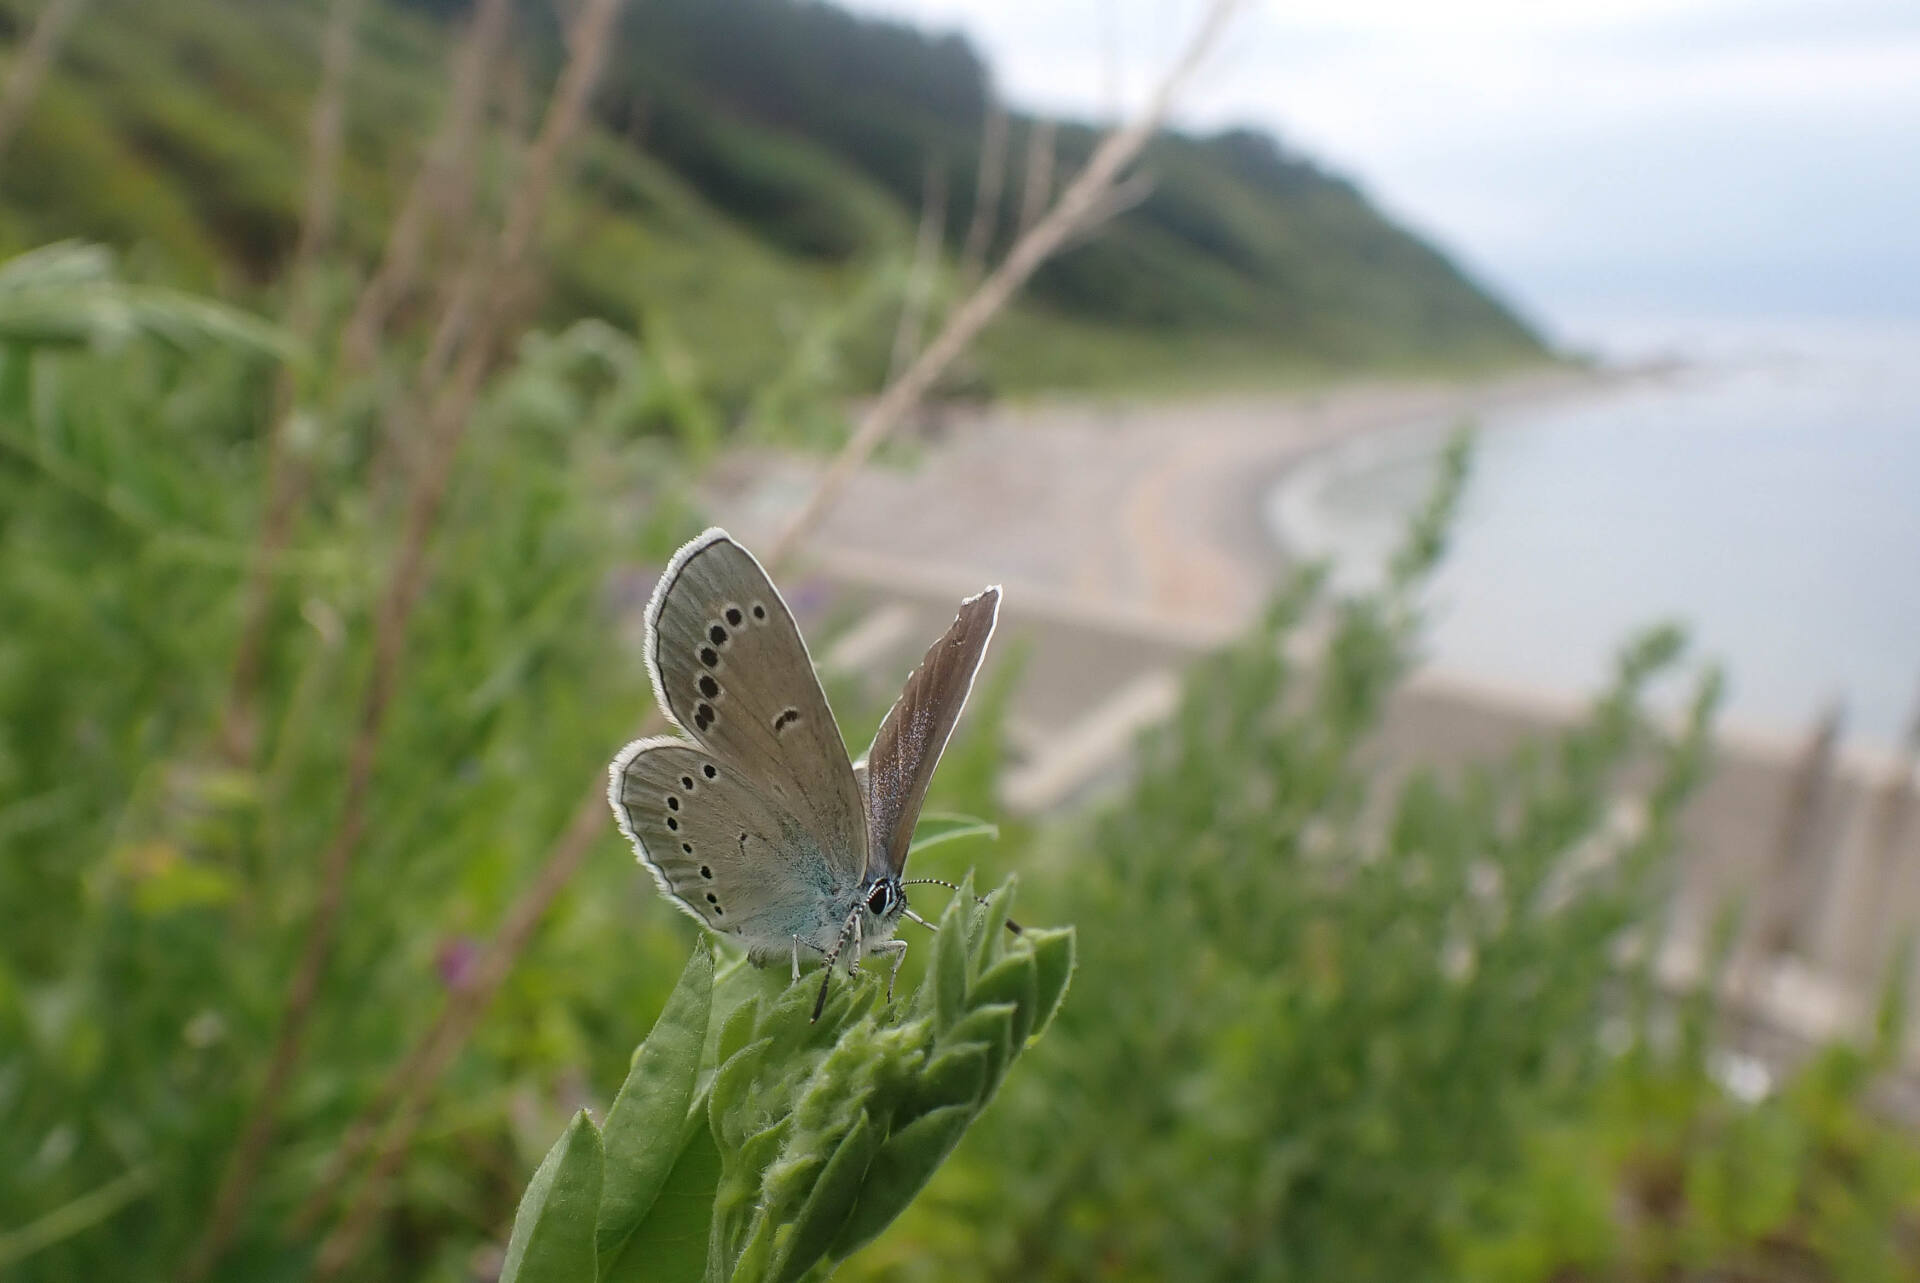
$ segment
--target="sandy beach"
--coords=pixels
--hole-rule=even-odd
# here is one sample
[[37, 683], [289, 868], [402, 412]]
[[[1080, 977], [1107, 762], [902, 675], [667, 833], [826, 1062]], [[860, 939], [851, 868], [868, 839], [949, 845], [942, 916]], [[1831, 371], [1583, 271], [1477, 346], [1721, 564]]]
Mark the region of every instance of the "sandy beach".
[[[1543, 371], [1475, 384], [1365, 382], [1313, 392], [1192, 402], [1043, 402], [946, 411], [890, 464], [870, 466], [853, 482], [805, 545], [808, 559], [832, 575], [885, 583], [960, 587], [1001, 580], [1014, 600], [1037, 602], [1049, 614], [1132, 625], [1154, 636], [1212, 644], [1242, 629], [1269, 591], [1282, 558], [1261, 525], [1260, 500], [1280, 476], [1304, 455], [1357, 435], [1466, 420], [1519, 405], [1587, 394], [1606, 384], [1606, 376], [1570, 369]], [[767, 538], [816, 476], [820, 461], [792, 455], [740, 455], [716, 471], [710, 506], [745, 536]]]
[[[1439, 427], [1604, 392], [1621, 376], [1555, 369], [1474, 384], [1368, 382], [1307, 392], [1189, 402], [1047, 402], [948, 410], [855, 479], [803, 548], [813, 580], [853, 624], [815, 652], [822, 668], [870, 678], [879, 699], [950, 617], [954, 601], [992, 581], [1006, 586], [1003, 628], [1024, 653], [1019, 694], [1007, 726], [1013, 757], [1002, 792], [1009, 809], [1044, 812], [1085, 800], [1122, 776], [1135, 737], [1174, 709], [1182, 671], [1200, 653], [1246, 628], [1286, 562], [1262, 518], [1262, 502], [1289, 469], [1319, 450], [1368, 435]], [[1901, 763], [1848, 750], [1826, 763], [1800, 849], [1783, 851], [1778, 834], [1809, 772], [1804, 746], [1789, 737], [1722, 734], [1716, 766], [1690, 808], [1666, 969], [1679, 982], [1697, 970], [1707, 923], [1732, 894], [1745, 895], [1754, 927], [1794, 941], [1794, 951], [1746, 973], [1756, 1038], [1799, 1046], [1862, 1024], [1894, 921], [1877, 907], [1920, 891], [1920, 863], [1909, 850], [1877, 850], [1870, 818], [1902, 784]], [[1581, 697], [1424, 669], [1396, 697], [1374, 751], [1381, 769], [1394, 775], [1416, 764], [1449, 769], [1506, 752], [1527, 737], [1550, 733], [1580, 715]], [[768, 541], [819, 474], [818, 458], [751, 452], [731, 457], [712, 473], [708, 511], [750, 543]]]

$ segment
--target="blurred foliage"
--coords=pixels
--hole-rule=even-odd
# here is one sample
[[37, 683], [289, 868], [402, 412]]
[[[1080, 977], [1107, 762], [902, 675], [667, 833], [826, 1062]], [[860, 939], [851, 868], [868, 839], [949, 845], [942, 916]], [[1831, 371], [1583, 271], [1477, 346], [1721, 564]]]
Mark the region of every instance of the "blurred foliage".
[[[850, 1265], [854, 1278], [1399, 1280], [1441, 1278], [1559, 1279], [1608, 1233], [1615, 1168], [1605, 1144], [1660, 1126], [1628, 1100], [1634, 1073], [1605, 1054], [1602, 1031], [1623, 1012], [1622, 944], [1646, 946], [1659, 920], [1677, 809], [1700, 772], [1718, 679], [1705, 676], [1684, 726], [1671, 736], [1638, 714], [1641, 692], [1681, 654], [1676, 632], [1655, 630], [1622, 652], [1617, 683], [1580, 727], [1500, 761], [1389, 784], [1366, 754], [1390, 691], [1416, 655], [1419, 586], [1437, 558], [1466, 457], [1458, 443], [1433, 503], [1412, 529], [1382, 596], [1329, 603], [1312, 575], [1301, 577], [1247, 640], [1195, 668], [1174, 724], [1146, 739], [1144, 772], [1125, 797], [1081, 834], [1031, 858], [1026, 900], [1043, 915], [1071, 909], [1081, 928], [1081, 977], [1052, 1034], [897, 1231]], [[1919, 1196], [1911, 1138], [1885, 1139], [1868, 1172], [1833, 1179], [1849, 1162], [1812, 1144], [1741, 1157], [1742, 1134], [1711, 1130], [1727, 1099], [1703, 1089], [1667, 1118], [1715, 1171], [1765, 1164], [1769, 1179], [1829, 1205], [1817, 1223], [1776, 1217], [1771, 1228], [1820, 1244], [1830, 1271], [1793, 1277], [1855, 1279], [1858, 1260], [1895, 1261], [1887, 1218]], [[1695, 1235], [1692, 1257], [1601, 1255], [1593, 1278], [1670, 1279], [1669, 1258], [1712, 1273], [1743, 1261], [1743, 1239]], [[1878, 1130], [1858, 1094], [1825, 1092], [1814, 1111], [1791, 1092], [1770, 1113], [1792, 1116], [1802, 1137]], [[1589, 1198], [1588, 1239], [1564, 1237], [1550, 1191], [1572, 1185]], [[1539, 1179], [1536, 1149], [1571, 1124], [1572, 1140], [1549, 1148], [1559, 1184]]]
[[[390, 562], [395, 515], [368, 481], [374, 416], [356, 393], [301, 410], [294, 439], [311, 474], [311, 504], [278, 566], [257, 769], [235, 766], [215, 745], [257, 522], [274, 375], [259, 322], [204, 304], [169, 310], [149, 291], [116, 286], [89, 251], [60, 250], [0, 269], [0, 315], [30, 292], [37, 316], [72, 320], [0, 344], [0, 899], [0, 1233], [50, 1223], [62, 1232], [9, 1271], [8, 1278], [167, 1277], [194, 1236], [271, 1042], [332, 823], [369, 657], [368, 618]], [[678, 495], [713, 437], [712, 411], [623, 334], [589, 323], [527, 340], [478, 406], [433, 551], [434, 576], [415, 618], [332, 971], [257, 1204], [262, 1214], [229, 1263], [235, 1277], [275, 1276], [310, 1250], [277, 1234], [327, 1154], [452, 988], [468, 983], [476, 949], [648, 704], [647, 682], [622, 630], [646, 592], [626, 566], [657, 560], [697, 525]], [[373, 1272], [384, 1277], [466, 1277], [466, 1254], [504, 1225], [526, 1168], [579, 1098], [619, 1083], [635, 1027], [663, 998], [686, 939], [611, 836], [597, 849], [439, 1096], [396, 1198]]]
[[[1335, 602], [1305, 575], [1245, 641], [1196, 667], [1174, 724], [1150, 737], [1135, 785], [1091, 823], [1015, 826], [926, 853], [923, 872], [975, 863], [994, 881], [1018, 867], [1034, 920], [1076, 921], [1083, 958], [1070, 1001], [901, 1222], [843, 1266], [843, 1277], [1471, 1279], [1910, 1278], [1920, 1147], [1877, 1115], [1872, 1088], [1890, 1053], [1832, 1048], [1758, 1104], [1721, 1086], [1702, 1013], [1670, 1051], [1644, 984], [1620, 960], [1657, 928], [1677, 809], [1701, 767], [1711, 679], [1676, 735], [1638, 715], [1639, 692], [1679, 658], [1679, 637], [1655, 631], [1623, 653], [1618, 683], [1580, 727], [1500, 761], [1392, 782], [1368, 754], [1388, 697], [1417, 655], [1420, 597], [1466, 468], [1463, 444], [1378, 597]], [[373, 608], [393, 553], [395, 502], [375, 480], [399, 355], [350, 384], [253, 317], [187, 295], [121, 282], [100, 251], [64, 244], [0, 265], [0, 1042], [0, 1270], [9, 1279], [170, 1278], [195, 1238], [272, 1041], [356, 726]], [[299, 1278], [314, 1244], [289, 1224], [340, 1139], [450, 992], [470, 983], [477, 950], [649, 700], [631, 627], [660, 559], [701, 521], [685, 499], [725, 420], [709, 383], [662, 326], [646, 341], [590, 320], [524, 335], [480, 399], [434, 545], [331, 974], [228, 1278]], [[858, 1218], [869, 1184], [910, 1194], [929, 1173], [840, 1184], [839, 1158], [866, 1117], [874, 1163], [924, 1119], [903, 1104], [957, 1040], [993, 1047], [969, 1122], [1000, 1075], [1000, 1013], [941, 1022], [942, 950], [963, 937], [1009, 948], [958, 900], [947, 936], [913, 952], [902, 982], [934, 996], [879, 1011], [872, 979], [837, 989], [833, 1045], [802, 1028], [779, 972], [730, 971], [693, 1085], [661, 1093], [669, 1038], [630, 1062], [625, 1050], [666, 1002], [693, 928], [661, 902], [610, 831], [592, 853], [435, 1097], [354, 1278], [464, 1281], [552, 1259], [579, 1275], [606, 1263], [609, 1198], [640, 1228], [661, 1133], [625, 1112], [649, 1100], [713, 1140], [711, 1167], [688, 1166], [676, 1131], [658, 1208], [707, 1208], [693, 1240], [708, 1261], [716, 1205], [726, 1212], [723, 1265], [790, 1248], [829, 1184]], [[293, 423], [310, 497], [277, 564], [256, 765], [234, 766], [215, 744], [261, 506], [264, 436], [287, 358], [310, 390]], [[992, 815], [1010, 670], [984, 687], [939, 775], [931, 808]], [[818, 431], [830, 337], [770, 389], [760, 430]], [[961, 1002], [1026, 985], [1018, 944], [999, 959], [968, 952]], [[517, 1244], [506, 1241], [515, 1200], [553, 1136], [564, 1133]], [[716, 1113], [721, 1064], [739, 1064], [741, 1094]], [[1602, 1034], [1624, 1019], [1635, 1036], [1618, 1056]], [[567, 1119], [606, 1101], [605, 1127]]]
[[[788, 364], [788, 352], [870, 279], [889, 281], [883, 302], [862, 315], [832, 391], [870, 391], [884, 376], [928, 166], [945, 172], [947, 247], [956, 252], [972, 218], [988, 77], [966, 43], [800, 0], [651, 0], [627, 6], [578, 172], [546, 237], [549, 325], [595, 315], [652, 340], [663, 325], [699, 360], [725, 411], [735, 413]], [[1017, 332], [988, 338], [959, 384], [995, 388], [1265, 379], [1360, 369], [1470, 370], [1544, 358], [1538, 338], [1437, 251], [1383, 218], [1353, 186], [1254, 133], [1162, 138], [1144, 160], [1155, 186], [1145, 201], [1044, 269], [1012, 317]], [[129, 250], [144, 275], [245, 296], [271, 289], [297, 237], [308, 108], [317, 77], [320, 0], [93, 0], [0, 172], [0, 254], [75, 235]], [[468, 0], [385, 0], [368, 6], [349, 96], [340, 246], [362, 265], [377, 257], [388, 219], [436, 123], [451, 48]], [[537, 102], [561, 59], [558, 17], [548, 0], [522, 0], [510, 64], [500, 74], [482, 180], [494, 199], [509, 181], [528, 102]], [[1013, 119], [995, 252], [1012, 240], [1033, 118]], [[1063, 178], [1088, 155], [1095, 133], [1077, 126], [1060, 129], [1055, 174]], [[37, 0], [0, 0], [0, 30], [19, 31]]]
[[1576, 1113], [1543, 1121], [1528, 1135], [1520, 1171], [1490, 1191], [1473, 1232], [1453, 1245], [1460, 1275], [1492, 1283], [1712, 1277], [1888, 1283], [1920, 1277], [1920, 1147], [1909, 1132], [1887, 1124], [1888, 1103], [1874, 1094], [1896, 1064], [1903, 1042], [1910, 954], [1891, 965], [1878, 1030], [1870, 1046], [1838, 1044], [1817, 1049], [1778, 1083], [1763, 1065], [1725, 1052], [1716, 1007], [1704, 989], [1665, 1014], [1644, 1011], [1624, 1052]]

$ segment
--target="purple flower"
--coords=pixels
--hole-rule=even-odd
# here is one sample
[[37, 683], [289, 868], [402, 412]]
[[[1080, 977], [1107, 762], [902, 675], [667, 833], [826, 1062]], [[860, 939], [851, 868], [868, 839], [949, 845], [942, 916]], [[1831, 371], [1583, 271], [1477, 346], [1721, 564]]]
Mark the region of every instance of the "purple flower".
[[456, 936], [443, 940], [436, 952], [435, 966], [442, 984], [450, 990], [460, 991], [469, 987], [474, 980], [480, 958], [479, 943], [469, 936]]

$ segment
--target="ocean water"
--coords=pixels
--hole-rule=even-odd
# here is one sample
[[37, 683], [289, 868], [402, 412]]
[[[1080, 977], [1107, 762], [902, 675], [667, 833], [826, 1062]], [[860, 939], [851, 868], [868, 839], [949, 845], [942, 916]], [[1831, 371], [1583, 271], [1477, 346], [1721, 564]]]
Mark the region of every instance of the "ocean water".
[[[1539, 690], [1587, 691], [1600, 686], [1620, 641], [1645, 624], [1672, 619], [1686, 624], [1698, 654], [1719, 660], [1728, 671], [1727, 721], [1791, 734], [1806, 728], [1831, 701], [1842, 701], [1849, 738], [1888, 747], [1903, 738], [1920, 694], [1920, 326], [1702, 323], [1612, 325], [1601, 332], [1609, 358], [1677, 357], [1680, 364], [1577, 400], [1504, 414], [1482, 425], [1471, 482], [1448, 561], [1432, 585], [1430, 658], [1450, 669]], [[1297, 468], [1269, 499], [1270, 526], [1291, 551], [1331, 559], [1338, 581], [1352, 588], [1371, 582], [1429, 482], [1443, 426], [1345, 445]]]

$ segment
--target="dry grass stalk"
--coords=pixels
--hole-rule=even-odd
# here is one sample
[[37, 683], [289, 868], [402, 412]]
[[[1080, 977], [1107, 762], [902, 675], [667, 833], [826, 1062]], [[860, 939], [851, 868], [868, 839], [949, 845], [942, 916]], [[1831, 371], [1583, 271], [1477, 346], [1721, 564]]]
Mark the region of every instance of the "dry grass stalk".
[[[392, 1109], [392, 1116], [372, 1165], [338, 1227], [323, 1242], [317, 1258], [316, 1279], [333, 1279], [356, 1259], [385, 1202], [385, 1190], [407, 1154], [430, 1101], [432, 1090], [479, 1024], [491, 1000], [531, 940], [548, 907], [576, 873], [606, 825], [604, 785], [597, 784], [580, 802], [532, 883], [515, 902], [468, 984], [450, 995], [434, 1023], [382, 1091], [386, 1109], [361, 1115], [341, 1152], [329, 1159], [328, 1174], [336, 1179], [344, 1174], [378, 1135], [378, 1118]], [[325, 1189], [315, 1195], [324, 1201]]]
[[459, 224], [470, 210], [474, 186], [474, 162], [491, 69], [503, 42], [509, 15], [509, 0], [480, 0], [451, 72], [451, 93], [442, 124], [394, 219], [379, 266], [363, 290], [342, 333], [341, 358], [343, 369], [350, 374], [368, 368], [393, 311], [417, 283], [436, 214], [443, 225]]
[[366, 810], [387, 712], [397, 687], [410, 619], [425, 583], [428, 547], [472, 408], [513, 309], [509, 301], [523, 273], [562, 153], [579, 128], [592, 86], [597, 79], [620, 0], [587, 0], [569, 36], [569, 55], [485, 277], [493, 305], [474, 319], [449, 379], [434, 398], [426, 426], [430, 454], [410, 489], [396, 565], [374, 616], [374, 659], [361, 704], [360, 721], [350, 753], [346, 788], [334, 834], [320, 861], [321, 888], [288, 994], [267, 1074], [233, 1151], [203, 1237], [185, 1273], [188, 1279], [202, 1277], [231, 1242], [269, 1144], [279, 1106], [301, 1053], [304, 1033], [322, 984], [366, 820]]
[[1241, 0], [1213, 0], [1179, 60], [1156, 87], [1146, 106], [1131, 122], [1104, 138], [1085, 166], [1054, 203], [1014, 245], [1007, 256], [951, 315], [944, 327], [903, 376], [889, 385], [870, 407], [845, 446], [771, 548], [770, 561], [784, 562], [878, 445], [926, 393], [938, 377], [1008, 303], [1035, 271], [1107, 206], [1112, 193], [1123, 184], [1124, 172], [1159, 128], [1174, 97], [1192, 75], [1239, 6]]
[[1009, 127], [1008, 114], [996, 97], [990, 97], [983, 129], [973, 208], [957, 271], [962, 287], [970, 289], [979, 280], [998, 223], [1006, 170]]
[[0, 156], [4, 153], [18, 132], [49, 70], [57, 57], [65, 35], [84, 7], [87, 0], [51, 0], [38, 17], [8, 72], [4, 85], [0, 87]]
[[[241, 597], [240, 630], [219, 737], [230, 759], [241, 764], [252, 759], [255, 744], [255, 698], [264, 660], [267, 625], [271, 609], [274, 566], [287, 545], [305, 482], [305, 470], [291, 441], [296, 399], [294, 367], [283, 364], [277, 376], [268, 445], [265, 510]], [[343, 152], [346, 91], [364, 0], [334, 0], [323, 40], [321, 80], [311, 118], [305, 196], [298, 240], [286, 273], [290, 295], [286, 326], [303, 343], [312, 338], [319, 306], [314, 270], [334, 234], [337, 217], [340, 163]]]
[[909, 364], [920, 348], [922, 332], [937, 273], [944, 236], [946, 196], [945, 171], [939, 164], [929, 164], [924, 180], [922, 209], [913, 258], [903, 290], [902, 306], [891, 351], [888, 378], [889, 383]]
[[[328, 1173], [343, 1173], [376, 1136], [380, 1139], [369, 1177], [358, 1188], [328, 1260], [349, 1263], [383, 1202], [385, 1184], [403, 1159], [438, 1080], [474, 1031], [552, 904], [606, 827], [605, 780], [596, 774], [575, 807], [567, 827], [547, 852], [532, 881], [516, 898], [505, 922], [483, 952], [471, 984], [447, 998], [431, 1026], [395, 1069], [374, 1103], [351, 1128], [342, 1152], [329, 1161]], [[1137, 118], [1105, 139], [1073, 184], [952, 318], [901, 379], [888, 387], [771, 551], [766, 564], [777, 574], [850, 476], [934, 381], [1051, 253], [1100, 209], [1126, 167], [1161, 125], [1172, 100], [1206, 56], [1243, 0], [1213, 0], [1182, 56], [1165, 77]], [[641, 734], [658, 733], [666, 724], [656, 708], [640, 729]], [[395, 1119], [382, 1135], [379, 1118], [393, 1108]]]
[[1019, 234], [1025, 236], [1039, 220], [1052, 197], [1053, 175], [1057, 126], [1051, 119], [1036, 122], [1030, 130], [1023, 182], [1021, 210], [1018, 223]]

